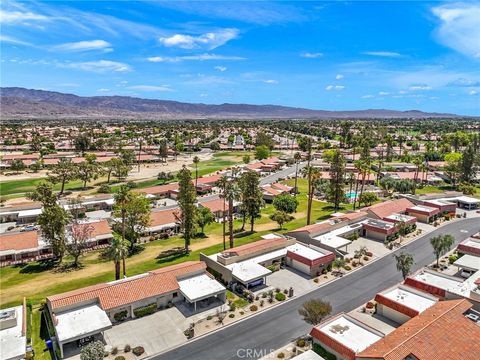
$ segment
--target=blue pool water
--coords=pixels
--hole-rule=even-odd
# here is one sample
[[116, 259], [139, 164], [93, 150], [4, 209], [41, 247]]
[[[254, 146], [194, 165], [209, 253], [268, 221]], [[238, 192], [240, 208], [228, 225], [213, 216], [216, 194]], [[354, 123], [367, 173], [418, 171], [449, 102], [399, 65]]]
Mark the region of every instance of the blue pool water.
[[356, 192], [350, 192], [346, 193], [346, 195], [347, 197], [352, 199], [356, 198], [357, 195]]

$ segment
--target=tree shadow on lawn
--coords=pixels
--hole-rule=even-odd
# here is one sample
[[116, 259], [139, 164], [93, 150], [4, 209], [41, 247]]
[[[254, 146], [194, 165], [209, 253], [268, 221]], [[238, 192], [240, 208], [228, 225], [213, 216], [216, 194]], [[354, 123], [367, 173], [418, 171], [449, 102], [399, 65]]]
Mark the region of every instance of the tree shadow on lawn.
[[245, 231], [241, 233], [236, 234], [235, 233], [234, 238], [241, 238], [249, 236], [258, 233], [255, 230], [253, 231]]
[[40, 261], [27, 264], [15, 265], [15, 267], [20, 267], [21, 269], [19, 272], [22, 274], [28, 274], [39, 273], [52, 270], [53, 269], [58, 266], [58, 261], [53, 259], [45, 259], [47, 260], [42, 260]]
[[176, 248], [168, 249], [163, 251], [156, 257], [158, 265], [159, 264], [161, 264], [171, 262], [179, 259], [183, 257], [188, 257], [188, 256], [185, 251], [185, 248], [181, 247], [174, 247]]

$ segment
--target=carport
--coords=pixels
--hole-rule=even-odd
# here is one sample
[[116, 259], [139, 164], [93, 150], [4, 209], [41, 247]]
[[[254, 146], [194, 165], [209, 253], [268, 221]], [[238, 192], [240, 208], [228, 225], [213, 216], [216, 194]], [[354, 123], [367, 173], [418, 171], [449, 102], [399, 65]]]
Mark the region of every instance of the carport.
[[205, 274], [194, 276], [178, 281], [181, 293], [184, 297], [189, 303], [194, 305], [195, 312], [197, 309], [197, 302], [212, 297], [216, 297], [224, 303], [226, 300], [226, 289], [218, 282], [216, 280]]
[[112, 324], [106, 313], [97, 305], [90, 305], [70, 311], [66, 311], [62, 313], [56, 314], [54, 316], [55, 327], [57, 335], [57, 339], [62, 356], [63, 358], [63, 347], [67, 344], [89, 336], [94, 336], [102, 333], [106, 330], [111, 328]]
[[232, 277], [244, 285], [247, 289], [252, 286], [260, 285], [260, 282], [266, 283], [266, 276], [272, 273], [270, 270], [260, 265], [253, 261], [246, 261], [237, 263], [228, 266], [232, 272]]
[[475, 272], [480, 270], [480, 257], [479, 257], [466, 254], [456, 260], [453, 264], [459, 268], [472, 271], [476, 271]]

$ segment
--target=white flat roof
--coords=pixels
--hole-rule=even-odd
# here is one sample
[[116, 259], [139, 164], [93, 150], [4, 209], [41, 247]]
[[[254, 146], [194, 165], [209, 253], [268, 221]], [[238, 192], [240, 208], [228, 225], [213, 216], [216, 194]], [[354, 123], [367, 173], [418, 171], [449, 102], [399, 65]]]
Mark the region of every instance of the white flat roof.
[[193, 302], [199, 300], [212, 296], [214, 296], [227, 290], [218, 282], [214, 279], [205, 274], [200, 275], [194, 276], [178, 281], [181, 293], [186, 297], [189, 302]]
[[43, 209], [41, 208], [37, 209], [35, 209], [23, 210], [18, 212], [18, 217], [20, 218], [24, 217], [37, 216], [43, 213]]
[[462, 244], [470, 247], [479, 248], [480, 250], [480, 240], [478, 239], [469, 238], [461, 243]]
[[307, 259], [311, 260], [315, 260], [320, 258], [323, 257], [328, 254], [328, 252], [324, 250], [318, 248], [314, 249], [310, 247], [297, 243], [287, 247], [287, 250], [291, 252], [295, 253]]
[[309, 350], [299, 355], [295, 356], [295, 360], [326, 360], [312, 350]]
[[282, 235], [271, 233], [261, 236], [262, 239], [273, 239], [277, 238], [282, 237]]
[[164, 224], [156, 226], [150, 227], [147, 230], [150, 232], [160, 231], [161, 230], [174, 228], [179, 224], [173, 223], [167, 223], [169, 224]]
[[457, 287], [462, 284], [462, 279], [458, 278], [459, 279], [446, 275], [445, 275], [431, 271], [421, 271], [421, 272], [412, 276], [412, 278], [417, 280], [434, 286], [442, 289], [447, 290], [451, 288]]
[[457, 201], [469, 204], [478, 204], [480, 203], [480, 199], [463, 195], [458, 197], [444, 199], [444, 200], [451, 201]]
[[338, 317], [320, 327], [316, 327], [325, 334], [357, 353], [362, 351], [383, 337], [364, 326], [362, 326], [360, 322], [354, 321], [343, 315]]
[[314, 239], [318, 241], [322, 244], [324, 244], [332, 248], [336, 249], [341, 248], [350, 244], [351, 242], [350, 240], [337, 236], [333, 231], [316, 237]]
[[55, 315], [58, 322], [55, 326], [59, 342], [66, 342], [71, 341], [103, 331], [112, 327], [112, 324], [106, 313], [97, 305], [92, 305], [80, 308]]
[[245, 261], [243, 262], [235, 263], [227, 266], [232, 272], [233, 276], [244, 283], [247, 283], [254, 280], [261, 278], [270, 274], [271, 272], [270, 270], [262, 266], [257, 263], [249, 261]]
[[415, 206], [408, 208], [410, 209], [422, 211], [425, 211], [429, 212], [437, 210], [437, 208], [433, 207], [426, 206], [422, 205], [415, 205]]
[[111, 213], [104, 210], [98, 210], [96, 211], [86, 212], [85, 214], [87, 218], [94, 219], [107, 219], [111, 217]]
[[24, 358], [26, 349], [26, 336], [22, 336], [23, 310], [23, 306], [19, 306], [6, 309], [1, 309], [0, 312], [1, 313], [13, 311], [16, 313], [17, 321], [16, 325], [13, 327], [1, 330], [0, 333], [0, 358], [4, 360]]
[[381, 294], [389, 299], [406, 306], [419, 312], [422, 312], [430, 307], [438, 301], [428, 294], [423, 295], [422, 292], [411, 289], [405, 286], [398, 286], [394, 288], [382, 293]]
[[455, 265], [459, 267], [477, 271], [480, 270], [480, 257], [465, 254], [455, 261], [454, 264]]
[[415, 219], [415, 217], [403, 214], [402, 214], [394, 213], [396, 214], [392, 214], [386, 217], [388, 219], [395, 220], [393, 221], [407, 222], [413, 219]]

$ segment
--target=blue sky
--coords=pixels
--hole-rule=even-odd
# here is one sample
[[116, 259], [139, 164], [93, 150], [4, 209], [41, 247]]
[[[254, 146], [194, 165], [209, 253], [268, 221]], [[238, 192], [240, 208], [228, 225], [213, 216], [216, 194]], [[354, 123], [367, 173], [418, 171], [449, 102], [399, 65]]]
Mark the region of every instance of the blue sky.
[[4, 0], [1, 4], [1, 86], [17, 86], [87, 95], [122, 95], [192, 102], [274, 104], [331, 110], [385, 108], [402, 110], [415, 109], [480, 116], [480, 2], [474, 2], [336, 2], [203, 2], [121, 1], [19, 2]]

